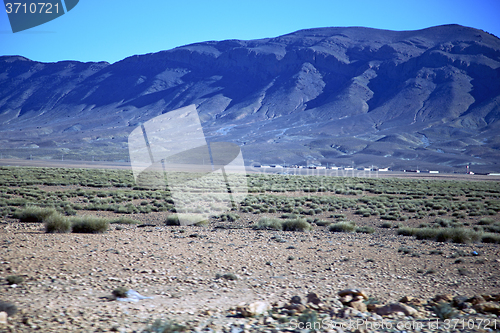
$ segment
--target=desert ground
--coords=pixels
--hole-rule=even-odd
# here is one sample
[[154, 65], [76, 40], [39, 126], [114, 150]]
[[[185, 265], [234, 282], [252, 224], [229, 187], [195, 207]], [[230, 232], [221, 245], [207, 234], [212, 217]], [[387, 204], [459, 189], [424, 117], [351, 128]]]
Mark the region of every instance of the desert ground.
[[[67, 214], [97, 216], [111, 220], [121, 216], [133, 218], [138, 223], [111, 223], [105, 233], [47, 233], [42, 222], [21, 222], [12, 211], [5, 210], [0, 220], [0, 306], [14, 305], [18, 310], [0, 324], [0, 332], [171, 332], [176, 331], [237, 332], [298, 332], [316, 323], [317, 331], [344, 332], [434, 332], [487, 332], [500, 330], [500, 249], [498, 244], [484, 238], [471, 241], [438, 241], [401, 235], [398, 230], [440, 224], [444, 229], [458, 227], [483, 232], [483, 226], [493, 230], [499, 219], [497, 212], [499, 187], [497, 180], [481, 181], [445, 180], [444, 185], [428, 197], [415, 193], [423, 188], [432, 188], [434, 180], [398, 180], [399, 191], [390, 181], [363, 187], [353, 179], [338, 178], [334, 182], [348, 184], [344, 190], [311, 192], [299, 189], [284, 191], [266, 185], [261, 175], [249, 188], [260, 186], [260, 190], [249, 193], [250, 199], [235, 210], [236, 220], [213, 217], [205, 226], [178, 226], [165, 224], [165, 219], [173, 213], [168, 210], [137, 212], [139, 208], [158, 204], [163, 198], [147, 196], [131, 198], [128, 203], [138, 209], [124, 214], [117, 205], [114, 210], [87, 208], [92, 204], [120, 205], [119, 201], [108, 200], [119, 191], [123, 197], [141, 192], [130, 187], [119, 187], [120, 179], [105, 187], [99, 187], [100, 181], [85, 185], [68, 182], [15, 183], [16, 172], [33, 173], [34, 180], [39, 169], [4, 168], [0, 191], [6, 203], [23, 200], [24, 205], [46, 202], [54, 206], [56, 195], [63, 203]], [[285, 199], [305, 204], [288, 213], [309, 219], [310, 231], [283, 231], [259, 227], [263, 216], [277, 219], [284, 218]], [[112, 292], [121, 287], [136, 291], [147, 298], [136, 301], [117, 300]], [[355, 232], [332, 232], [331, 225], [346, 221], [360, 228]], [[379, 213], [369, 206], [385, 195], [385, 213]], [[402, 201], [411, 195], [422, 201], [411, 207]], [[19, 283], [8, 282], [8, 276], [21, 277]], [[50, 169], [54, 176], [62, 174], [61, 169]], [[393, 186], [379, 193], [380, 184]], [[152, 324], [161, 319], [163, 323], [154, 330]], [[269, 181], [280, 183], [278, 176], [270, 176]], [[429, 206], [434, 200], [440, 207]], [[265, 311], [255, 310], [260, 305]]]

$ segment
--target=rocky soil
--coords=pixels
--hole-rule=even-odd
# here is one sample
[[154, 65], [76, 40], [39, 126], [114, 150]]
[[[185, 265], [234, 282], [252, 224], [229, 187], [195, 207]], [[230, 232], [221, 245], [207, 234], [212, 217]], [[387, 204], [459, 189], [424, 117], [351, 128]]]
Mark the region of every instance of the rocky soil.
[[[42, 224], [26, 223], [5, 219], [0, 223], [0, 301], [16, 305], [18, 312], [5, 319], [0, 315], [0, 332], [140, 332], [157, 319], [174, 320], [193, 331], [218, 331], [237, 333], [247, 331], [298, 331], [316, 321], [323, 324], [317, 327], [320, 331], [345, 332], [386, 331], [491, 331], [500, 328], [500, 297], [500, 248], [493, 244], [457, 244], [422, 241], [391, 234], [356, 234], [332, 233], [317, 227], [311, 232], [289, 232], [257, 231], [245, 227], [255, 222], [245, 216], [238, 227], [233, 230], [228, 222], [226, 228], [206, 227], [185, 227], [112, 225], [106, 234], [46, 234]], [[132, 302], [115, 300], [111, 294], [119, 287], [125, 287], [151, 298]], [[7, 276], [21, 276], [24, 282], [9, 285]], [[457, 323], [450, 322], [446, 325], [445, 318], [455, 318]], [[439, 323], [439, 329], [433, 328], [432, 323]], [[433, 306], [442, 309], [434, 312]]]

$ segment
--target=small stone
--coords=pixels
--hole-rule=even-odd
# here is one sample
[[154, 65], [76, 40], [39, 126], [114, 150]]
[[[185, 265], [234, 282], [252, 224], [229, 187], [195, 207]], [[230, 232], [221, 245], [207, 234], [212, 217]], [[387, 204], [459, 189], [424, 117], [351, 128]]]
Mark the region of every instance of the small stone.
[[352, 297], [357, 296], [361, 296], [365, 299], [368, 300], [368, 297], [364, 291], [359, 289], [346, 289], [339, 292], [338, 293], [339, 296], [342, 297], [347, 295], [351, 295]]
[[442, 302], [446, 302], [448, 303], [453, 301], [453, 296], [449, 294], [439, 294], [441, 295], [437, 295], [431, 300], [436, 303]]
[[291, 299], [290, 303], [295, 304], [302, 304], [301, 298], [298, 296], [293, 296]]
[[338, 317], [343, 318], [345, 319], [350, 317], [353, 316], [353, 308], [345, 307], [346, 308], [342, 308], [338, 313]]
[[295, 310], [297, 312], [301, 312], [305, 311], [306, 307], [304, 305], [300, 304], [291, 304], [287, 306], [286, 305], [286, 309], [291, 310]]
[[7, 317], [8, 317], [7, 313], [2, 311], [1, 313], [0, 311], [0, 324], [7, 324]]
[[399, 300], [399, 302], [404, 303], [408, 303], [415, 299], [414, 297], [410, 296], [405, 296]]
[[316, 293], [315, 293], [312, 292], [307, 295], [307, 303], [311, 303], [317, 305], [320, 303], [321, 303], [321, 301]]
[[492, 313], [496, 315], [500, 315], [500, 304], [493, 302], [486, 302], [484, 303], [476, 304], [474, 307], [475, 310], [479, 312], [486, 313]]
[[346, 295], [341, 297], [340, 296], [340, 301], [342, 304], [346, 304], [352, 301], [353, 299], [354, 298], [350, 295]]
[[272, 308], [271, 307], [268, 302], [258, 301], [257, 301], [247, 305], [245, 303], [241, 303], [237, 308], [237, 311], [239, 311], [243, 317], [251, 317], [261, 315]]
[[474, 305], [480, 304], [486, 302], [484, 298], [482, 297], [483, 296], [477, 295], [467, 300], [468, 302], [473, 304]]
[[312, 303], [308, 303], [308, 307], [311, 309], [318, 311], [321, 310], [321, 307], [317, 305]]
[[353, 298], [352, 302], [362, 301], [364, 298], [365, 297], [359, 295], [354, 297]]
[[362, 302], [364, 301], [359, 300], [357, 301], [351, 302], [347, 305], [353, 308], [358, 311], [362, 312], [366, 312], [367, 311], [367, 307], [365, 303]]
[[401, 312], [408, 316], [413, 316], [418, 314], [417, 310], [409, 306], [402, 303], [391, 303], [375, 309], [375, 313], [379, 315], [385, 315], [394, 314], [398, 312]]

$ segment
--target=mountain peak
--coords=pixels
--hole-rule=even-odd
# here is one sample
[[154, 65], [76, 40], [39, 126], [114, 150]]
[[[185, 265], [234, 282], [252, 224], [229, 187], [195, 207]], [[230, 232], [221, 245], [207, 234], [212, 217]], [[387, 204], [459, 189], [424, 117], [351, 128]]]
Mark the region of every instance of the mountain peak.
[[[4, 154], [58, 156], [62, 149], [86, 158], [99, 152], [115, 159], [126, 159], [126, 136], [140, 123], [161, 114], [189, 104], [196, 104], [208, 139], [215, 141], [231, 141], [241, 146], [248, 162], [278, 163], [277, 156], [291, 163], [305, 163], [311, 161], [341, 165], [351, 163], [401, 167], [416, 164], [449, 171], [474, 162], [486, 171], [495, 169], [500, 158], [498, 133], [500, 128], [500, 39], [483, 31], [458, 25], [444, 25], [413, 31], [393, 31], [359, 27], [329, 27], [301, 30], [277, 37], [254, 40], [233, 40], [201, 42], [151, 54], [132, 56], [113, 64], [69, 62], [41, 63], [18, 56], [0, 57], [0, 122], [4, 130], [0, 131]], [[56, 148], [44, 144], [56, 142]]]

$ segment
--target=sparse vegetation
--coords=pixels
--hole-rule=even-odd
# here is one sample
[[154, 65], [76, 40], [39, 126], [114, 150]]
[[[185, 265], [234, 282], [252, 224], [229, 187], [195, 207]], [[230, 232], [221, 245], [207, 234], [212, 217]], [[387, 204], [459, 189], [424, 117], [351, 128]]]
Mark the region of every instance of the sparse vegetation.
[[149, 326], [144, 330], [143, 329], [142, 333], [170, 333], [183, 332], [187, 331], [188, 328], [184, 325], [178, 324], [177, 322], [168, 320], [164, 320], [158, 319], [159, 320], [155, 320], [153, 324]]
[[9, 285], [13, 285], [16, 284], [16, 285], [21, 284], [24, 280], [22, 276], [16, 275], [11, 275], [6, 277], [6, 280]]
[[[500, 210], [500, 185], [496, 182], [458, 182], [442, 180], [404, 179], [385, 179], [295, 176], [264, 174], [254, 174], [247, 177], [250, 195], [238, 206], [215, 217], [222, 221], [237, 222], [243, 212], [253, 214], [259, 219], [254, 229], [306, 231], [312, 228], [311, 224], [327, 227], [331, 231], [367, 233], [382, 232], [368, 219], [374, 217], [385, 221], [378, 227], [393, 230], [399, 234], [436, 241], [500, 243], [500, 222], [496, 216]], [[170, 192], [164, 190], [144, 188], [135, 185], [131, 172], [124, 170], [97, 170], [46, 168], [22, 168], [0, 167], [0, 216], [10, 216], [25, 222], [43, 222], [49, 216], [57, 213], [46, 226], [47, 232], [68, 232], [68, 220], [80, 230], [76, 220], [85, 210], [114, 212], [120, 214], [148, 214], [156, 212], [176, 212]], [[406, 221], [431, 217], [436, 216], [435, 221], [422, 223], [418, 231], [408, 227]], [[114, 224], [139, 224], [139, 220], [123, 217], [109, 220]], [[86, 188], [59, 190], [50, 190], [50, 186], [79, 185]], [[363, 221], [362, 228], [346, 221], [352, 214]], [[173, 213], [166, 218], [165, 225], [181, 225]], [[272, 216], [263, 217], [258, 214], [276, 214], [286, 221], [281, 222]], [[207, 219], [195, 224], [206, 225], [211, 222]], [[299, 195], [286, 196], [293, 191]], [[477, 217], [475, 221], [470, 221], [469, 217]], [[38, 185], [49, 186], [42, 190]], [[330, 217], [334, 222], [325, 219]]]
[[53, 213], [44, 218], [45, 230], [48, 233], [68, 233], [72, 231], [72, 221], [67, 217], [59, 213]]
[[266, 230], [289, 231], [308, 231], [312, 229], [312, 227], [306, 220], [301, 218], [297, 218], [282, 220], [278, 218], [263, 216], [254, 228], [258, 230]]
[[442, 320], [451, 319], [457, 316], [459, 312], [448, 303], [444, 302], [440, 302], [432, 307], [433, 310], [437, 317], [441, 319]]
[[17, 313], [17, 308], [14, 304], [0, 300], [0, 312], [6, 312], [8, 316], [12, 316]]
[[109, 222], [107, 219], [90, 216], [82, 216], [80, 217], [74, 217], [72, 220], [72, 232], [77, 233], [102, 233], [107, 230], [109, 226]]
[[295, 218], [297, 219], [288, 219], [284, 221], [282, 221], [282, 230], [285, 231], [308, 231], [312, 229], [312, 227], [305, 219], [299, 218]]
[[115, 289], [114, 289], [112, 293], [113, 296], [117, 298], [124, 298], [128, 297], [128, 293], [129, 289], [125, 287], [119, 287]]
[[120, 217], [116, 219], [114, 219], [109, 223], [112, 224], [126, 224], [131, 225], [140, 224], [140, 221], [132, 219], [133, 218], [127, 217]]
[[455, 243], [468, 243], [481, 241], [483, 239], [484, 235], [481, 233], [473, 230], [461, 228], [398, 228], [398, 235], [409, 236], [414, 236], [418, 239], [425, 240], [423, 239], [434, 240], [440, 242], [444, 242], [451, 241]]
[[337, 223], [331, 224], [329, 227], [329, 231], [332, 232], [354, 232], [356, 229], [355, 223], [353, 222], [339, 222]]
[[235, 274], [231, 273], [227, 273], [221, 274], [222, 273], [217, 273], [215, 277], [218, 279], [222, 278], [227, 280], [234, 281], [238, 280], [238, 276]]
[[34, 206], [28, 206], [24, 208], [16, 210], [12, 217], [18, 218], [22, 222], [43, 222], [46, 217], [47, 217], [58, 212], [53, 208], [45, 208]]

